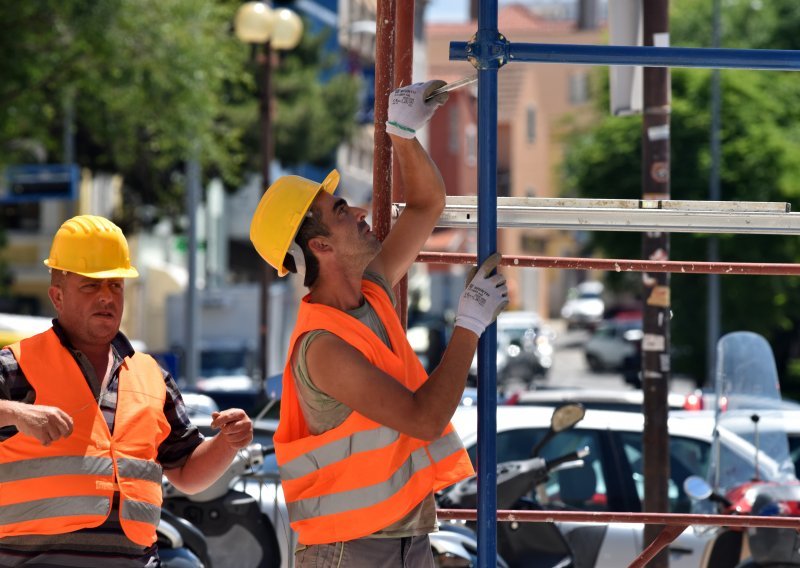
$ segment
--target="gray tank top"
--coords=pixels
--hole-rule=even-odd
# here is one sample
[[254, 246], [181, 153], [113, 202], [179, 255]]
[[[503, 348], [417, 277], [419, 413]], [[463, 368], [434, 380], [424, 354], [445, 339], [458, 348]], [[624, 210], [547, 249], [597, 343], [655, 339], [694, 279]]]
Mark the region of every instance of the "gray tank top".
[[[306, 361], [306, 353], [311, 342], [321, 335], [331, 333], [324, 330], [313, 330], [304, 334], [300, 339], [293, 369], [299, 403], [310, 432], [316, 436], [341, 424], [350, 414], [352, 410], [316, 387], [308, 373]], [[430, 494], [403, 518], [388, 527], [371, 535], [366, 538], [397, 538], [427, 534], [437, 530], [436, 507], [433, 494]], [[384, 344], [391, 348], [387, 332], [376, 312], [368, 302], [364, 301], [361, 306], [347, 312], [370, 328], [381, 340]], [[379, 285], [389, 296], [394, 304], [395, 300], [389, 283], [379, 274], [366, 272], [364, 278]]]

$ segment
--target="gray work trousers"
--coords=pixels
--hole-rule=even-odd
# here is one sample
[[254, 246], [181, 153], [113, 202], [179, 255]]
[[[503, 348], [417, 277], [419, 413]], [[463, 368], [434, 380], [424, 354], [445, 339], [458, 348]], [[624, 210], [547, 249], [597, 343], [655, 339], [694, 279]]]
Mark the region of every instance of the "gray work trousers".
[[295, 554], [295, 568], [435, 568], [428, 534], [413, 537], [395, 538], [365, 538], [348, 541], [317, 545], [298, 545]]

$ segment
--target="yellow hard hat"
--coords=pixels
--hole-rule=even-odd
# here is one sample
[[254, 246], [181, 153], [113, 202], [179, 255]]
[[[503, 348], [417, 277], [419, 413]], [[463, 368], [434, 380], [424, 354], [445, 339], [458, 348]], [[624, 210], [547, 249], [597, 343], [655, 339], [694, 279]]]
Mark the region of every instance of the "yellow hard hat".
[[93, 278], [138, 278], [138, 271], [131, 265], [127, 241], [120, 228], [106, 218], [92, 215], [80, 215], [65, 221], [54, 236], [49, 257], [43, 263], [51, 269], [70, 272]]
[[334, 168], [321, 184], [299, 176], [290, 175], [281, 177], [269, 187], [262, 197], [253, 216], [250, 229], [250, 238], [257, 251], [263, 259], [277, 270], [280, 277], [285, 276], [288, 272], [283, 265], [285, 256], [317, 194], [323, 190], [332, 195], [339, 184], [340, 176]]

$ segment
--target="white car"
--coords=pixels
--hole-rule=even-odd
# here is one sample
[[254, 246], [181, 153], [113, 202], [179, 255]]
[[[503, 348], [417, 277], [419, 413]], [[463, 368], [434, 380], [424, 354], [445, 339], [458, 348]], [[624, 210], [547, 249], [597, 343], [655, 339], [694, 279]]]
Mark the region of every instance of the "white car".
[[[642, 413], [644, 401], [644, 393], [640, 390], [610, 390], [606, 389], [562, 388], [545, 388], [517, 393], [505, 400], [503, 404], [512, 404], [524, 406], [553, 406], [566, 403], [575, 402], [582, 404], [586, 409], [608, 410], [637, 412]], [[667, 395], [667, 403], [669, 410], [692, 409], [687, 401], [688, 396], [670, 391]]]
[[[543, 506], [555, 509], [563, 507], [596, 511], [624, 511], [639, 512], [644, 495], [641, 442], [644, 419], [641, 413], [626, 411], [587, 410], [585, 418], [572, 430], [560, 433], [544, 447], [541, 455], [546, 458], [559, 456], [577, 448], [590, 447], [585, 467], [571, 470], [570, 488], [565, 482], [568, 474], [554, 473], [546, 486], [546, 493], [553, 501]], [[244, 475], [233, 486], [248, 493], [258, 501], [271, 538], [242, 541], [238, 559], [264, 553], [275, 566], [287, 567], [296, 538], [289, 526], [286, 506], [279, 481], [274, 454], [268, 453], [254, 475]], [[713, 411], [677, 411], [670, 414], [669, 420], [671, 459], [671, 475], [668, 492], [671, 512], [690, 512], [691, 503], [683, 490], [683, 479], [692, 474], [704, 476], [710, 461], [711, 436], [714, 420]], [[573, 544], [578, 538], [595, 558], [593, 568], [609, 568], [627, 565], [642, 549], [643, 525], [615, 523], [610, 524], [560, 523], [560, 527]], [[497, 435], [495, 439], [498, 462], [528, 458], [533, 445], [549, 427], [553, 406], [498, 406], [497, 411]], [[689, 528], [669, 547], [672, 568], [697, 568], [712, 536], [709, 530]], [[460, 405], [453, 419], [453, 423], [475, 463], [477, 436], [477, 407]], [[723, 430], [723, 449], [746, 465], [754, 464], [752, 444]], [[260, 420], [255, 423], [256, 441], [268, 446], [278, 421]], [[779, 468], [768, 456], [760, 455], [758, 460], [761, 478], [770, 479], [780, 475]], [[800, 412], [786, 413], [785, 425], [799, 434]], [[230, 533], [219, 534], [221, 539], [243, 529], [238, 526], [230, 526]], [[197, 425], [210, 434], [208, 424], [198, 418]], [[519, 530], [523, 531], [532, 523], [520, 523]], [[800, 435], [793, 438], [800, 445]]]
[[[641, 413], [587, 410], [585, 417], [574, 429], [560, 433], [544, 446], [540, 456], [551, 459], [585, 447], [591, 449], [584, 466], [551, 475], [543, 492], [551, 500], [541, 505], [546, 509], [641, 512], [644, 495], [642, 436], [644, 417]], [[714, 418], [712, 412], [677, 412], [670, 415], [668, 422], [670, 437], [670, 477], [668, 491], [670, 513], [689, 513], [693, 507], [683, 488], [683, 481], [690, 475], [705, 476], [710, 463]], [[616, 568], [629, 564], [643, 549], [643, 524], [613, 523], [607, 524], [559, 523], [562, 532], [573, 547], [579, 541], [583, 558], [595, 559], [588, 565], [597, 568]], [[499, 406], [497, 410], [497, 435], [495, 439], [498, 463], [529, 458], [532, 447], [548, 429], [553, 408], [529, 406]], [[690, 527], [669, 546], [670, 566], [674, 568], [696, 568], [702, 565], [702, 558], [712, 537], [708, 530]], [[453, 422], [475, 463], [477, 447], [477, 408], [463, 406], [458, 408]], [[732, 459], [755, 466], [753, 445], [724, 430], [721, 435], [722, 449]], [[762, 479], [777, 479], [781, 474], [779, 466], [762, 453], [757, 461]], [[518, 531], [525, 531], [527, 523], [520, 523]], [[521, 542], [534, 542], [522, 536]]]
[[566, 322], [568, 329], [579, 328], [591, 328], [601, 321], [605, 310], [605, 305], [602, 297], [603, 283], [595, 281], [589, 281], [579, 284], [568, 291], [567, 299], [561, 310], [561, 316]]

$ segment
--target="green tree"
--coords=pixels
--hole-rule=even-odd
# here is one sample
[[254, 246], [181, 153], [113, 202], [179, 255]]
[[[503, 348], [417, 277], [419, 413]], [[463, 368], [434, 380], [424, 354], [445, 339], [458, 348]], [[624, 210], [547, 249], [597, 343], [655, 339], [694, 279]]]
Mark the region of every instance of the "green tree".
[[[0, 109], [0, 164], [31, 162], [44, 155], [49, 162], [60, 162], [65, 101], [74, 100], [76, 160], [81, 166], [123, 174], [128, 218], [134, 220], [137, 204], [154, 204], [165, 214], [180, 214], [183, 202], [185, 160], [196, 151], [207, 175], [219, 175], [230, 189], [237, 186], [245, 169], [254, 169], [258, 159], [258, 88], [249, 47], [238, 41], [232, 33], [232, 20], [239, 0], [38, 0], [37, 2], [0, 2]], [[275, 134], [278, 141], [276, 155], [289, 165], [303, 160], [323, 161], [350, 131], [355, 111], [357, 82], [348, 75], [335, 75], [328, 85], [319, 85], [317, 77], [330, 65], [322, 59], [320, 39], [307, 34], [296, 53], [285, 54], [276, 74]], [[292, 153], [283, 151], [287, 131], [295, 116], [312, 117], [320, 126], [310, 135], [292, 137]], [[281, 85], [291, 82], [293, 73], [304, 76], [295, 91]], [[322, 97], [299, 96], [304, 87]]]
[[[724, 200], [794, 202], [800, 193], [800, 116], [796, 102], [800, 89], [796, 74], [724, 70], [722, 75], [721, 187]], [[639, 198], [641, 194], [641, 117], [604, 117], [589, 130], [573, 136], [565, 163], [566, 186], [575, 194], [587, 197]], [[710, 71], [677, 69], [672, 71], [671, 166], [671, 189], [673, 199], [708, 199], [710, 162]], [[722, 276], [723, 331], [746, 329], [762, 333], [775, 344], [780, 366], [785, 369], [789, 345], [796, 336], [800, 317], [800, 283], [792, 277]], [[672, 274], [672, 337], [676, 356], [672, 367], [704, 381], [705, 347], [705, 276]], [[795, 37], [784, 32], [790, 15], [796, 25], [800, 24], [800, 13], [787, 2], [763, 2], [762, 13], [754, 8], [756, 2], [725, 2], [725, 38], [737, 47], [751, 47], [748, 30], [758, 27], [759, 33], [751, 40], [759, 47], [773, 47], [771, 39], [781, 47], [797, 47]], [[732, 262], [800, 262], [800, 240], [774, 236], [720, 235], [720, 259]], [[707, 2], [686, 0], [676, 3], [672, 23], [673, 45], [707, 45], [710, 40], [710, 15]], [[641, 233], [599, 232], [590, 235], [596, 252], [608, 257], [641, 258]], [[671, 259], [705, 261], [707, 234], [671, 234]], [[607, 279], [612, 286], [641, 289], [639, 275], [609, 273]], [[607, 85], [602, 86], [598, 97], [601, 110], [607, 114]]]

